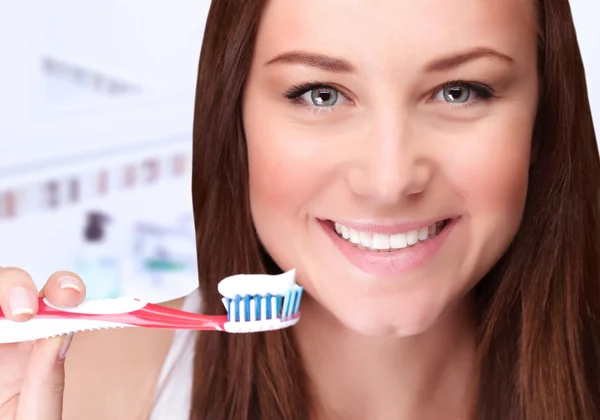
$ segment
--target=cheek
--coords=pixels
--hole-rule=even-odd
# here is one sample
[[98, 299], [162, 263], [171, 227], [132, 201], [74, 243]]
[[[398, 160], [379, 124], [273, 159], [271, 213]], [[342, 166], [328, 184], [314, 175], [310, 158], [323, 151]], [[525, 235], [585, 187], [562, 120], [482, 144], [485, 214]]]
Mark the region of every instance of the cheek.
[[469, 213], [481, 216], [496, 216], [504, 214], [509, 215], [522, 212], [527, 189], [529, 161], [522, 156], [527, 154], [527, 150], [518, 151], [506, 149], [505, 153], [494, 153], [487, 155], [481, 155], [476, 159], [465, 161], [457, 161], [456, 165], [460, 165], [452, 174], [452, 183], [457, 186], [467, 203]]
[[320, 194], [324, 189], [329, 177], [331, 164], [321, 161], [312, 140], [303, 138], [286, 124], [277, 119], [267, 120], [262, 116], [249, 111], [246, 115], [245, 131], [248, 151], [250, 204], [255, 228], [262, 243], [270, 255], [282, 269], [298, 268], [298, 256], [295, 250], [309, 221], [310, 209], [319, 200]]
[[[288, 142], [284, 142], [276, 134], [263, 131], [259, 133], [247, 130], [249, 165], [250, 198], [252, 206], [269, 212], [273, 212], [272, 216], [276, 217], [278, 213], [289, 214], [299, 209], [315, 189], [315, 175], [314, 168], [307, 167], [306, 160], [295, 154]], [[262, 212], [256, 216], [262, 216]]]
[[495, 219], [499, 222], [498, 218], [512, 219], [521, 217], [526, 197], [530, 164], [531, 130], [533, 122], [529, 120], [513, 121], [508, 130], [502, 120], [496, 125], [488, 124], [485, 129], [471, 135], [469, 141], [447, 153], [446, 165], [448, 169], [447, 174], [449, 181], [466, 201], [469, 213], [474, 217]]
[[462, 198], [465, 204], [467, 220], [464, 233], [464, 247], [460, 271], [471, 285], [485, 275], [506, 251], [517, 233], [520, 226], [526, 201], [530, 162], [531, 124], [513, 124], [510, 130], [501, 128], [507, 125], [490, 125], [462, 147], [457, 148], [449, 154], [446, 163], [448, 182]]
[[267, 217], [305, 217], [310, 207], [320, 200], [321, 193], [327, 189], [330, 183], [335, 181], [336, 165], [335, 158], [337, 154], [332, 142], [326, 142], [314, 132], [291, 122], [270, 102], [255, 99], [246, 105], [244, 115], [249, 164], [250, 199], [257, 218]]

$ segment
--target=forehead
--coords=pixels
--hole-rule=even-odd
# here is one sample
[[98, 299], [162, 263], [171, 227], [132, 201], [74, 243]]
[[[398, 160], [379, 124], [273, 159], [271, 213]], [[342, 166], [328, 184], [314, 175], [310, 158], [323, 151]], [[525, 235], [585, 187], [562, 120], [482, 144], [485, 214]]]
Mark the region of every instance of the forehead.
[[428, 60], [435, 56], [478, 47], [496, 48], [518, 60], [520, 54], [526, 59], [531, 58], [531, 46], [535, 47], [537, 28], [537, 18], [535, 0], [268, 0], [260, 25], [255, 54], [258, 60], [267, 60], [274, 55], [291, 50], [306, 50], [349, 58], [358, 66], [384, 62], [414, 64]]

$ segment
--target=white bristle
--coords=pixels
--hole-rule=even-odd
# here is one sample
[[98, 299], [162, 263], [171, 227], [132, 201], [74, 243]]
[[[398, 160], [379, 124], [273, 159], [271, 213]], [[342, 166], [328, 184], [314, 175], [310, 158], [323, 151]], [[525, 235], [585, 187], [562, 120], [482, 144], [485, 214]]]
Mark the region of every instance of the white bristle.
[[271, 300], [271, 312], [272, 318], [277, 317], [278, 315], [276, 312], [276, 297], [272, 297]]
[[256, 321], [256, 301], [255, 299], [251, 299], [250, 304], [250, 320], [251, 322]]
[[261, 309], [260, 314], [261, 320], [265, 318], [266, 310], [267, 306], [267, 299], [263, 299], [265, 298], [261, 299]]

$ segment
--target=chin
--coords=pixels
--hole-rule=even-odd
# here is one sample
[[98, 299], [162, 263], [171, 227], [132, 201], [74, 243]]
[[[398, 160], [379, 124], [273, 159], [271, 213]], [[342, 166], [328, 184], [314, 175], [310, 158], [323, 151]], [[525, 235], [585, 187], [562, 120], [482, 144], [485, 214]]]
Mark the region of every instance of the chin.
[[347, 329], [361, 335], [375, 337], [409, 337], [421, 335], [434, 327], [440, 320], [445, 312], [444, 308], [434, 308], [430, 306], [416, 307], [414, 306], [400, 307], [401, 303], [391, 308], [380, 305], [373, 307], [375, 305], [365, 305], [361, 307], [357, 307], [353, 310], [348, 310], [348, 308], [331, 308], [330, 313]]

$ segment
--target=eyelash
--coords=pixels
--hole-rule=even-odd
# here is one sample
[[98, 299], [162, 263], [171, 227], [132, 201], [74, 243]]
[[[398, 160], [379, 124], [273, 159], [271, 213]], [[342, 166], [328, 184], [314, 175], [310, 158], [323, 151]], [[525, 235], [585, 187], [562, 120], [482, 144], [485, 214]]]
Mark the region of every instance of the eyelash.
[[456, 104], [448, 103], [449, 106], [461, 108], [472, 106], [480, 100], [485, 102], [498, 97], [494, 89], [488, 85], [478, 82], [473, 82], [459, 79], [447, 82], [446, 82], [439, 86], [434, 89], [434, 95], [438, 93], [442, 90], [447, 88], [456, 87], [468, 88], [476, 93], [477, 97], [476, 101], [466, 104]]
[[337, 91], [340, 94], [345, 96], [349, 100], [349, 95], [345, 94], [341, 89], [330, 84], [319, 82], [312, 82], [296, 85], [294, 85], [285, 92], [284, 96], [294, 104], [295, 104], [307, 107], [312, 111], [319, 112], [328, 112], [333, 110], [337, 106], [323, 107], [318, 107], [312, 104], [307, 103], [300, 98], [305, 94], [316, 89], [329, 89]]
[[[352, 99], [339, 88], [327, 83], [317, 82], [312, 82], [296, 85], [294, 85], [284, 93], [284, 97], [291, 101], [292, 103], [308, 107], [311, 111], [322, 112], [328, 112], [338, 108], [334, 105], [329, 107], [318, 107], [305, 102], [300, 98], [305, 94], [316, 89], [329, 89], [337, 91], [340, 94], [345, 96], [348, 101]], [[477, 101], [466, 104], [458, 104], [446, 103], [453, 108], [463, 108], [471, 106], [478, 102], [479, 100], [488, 101], [497, 97], [496, 93], [493, 88], [483, 83], [466, 81], [461, 79], [446, 82], [433, 89], [430, 95], [431, 99], [441, 91], [448, 88], [457, 87], [468, 88], [477, 94]]]

